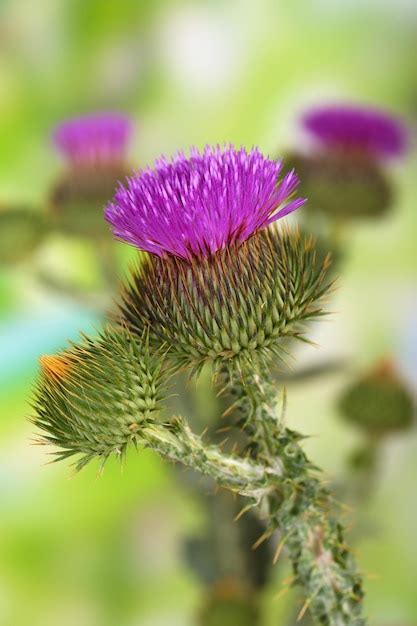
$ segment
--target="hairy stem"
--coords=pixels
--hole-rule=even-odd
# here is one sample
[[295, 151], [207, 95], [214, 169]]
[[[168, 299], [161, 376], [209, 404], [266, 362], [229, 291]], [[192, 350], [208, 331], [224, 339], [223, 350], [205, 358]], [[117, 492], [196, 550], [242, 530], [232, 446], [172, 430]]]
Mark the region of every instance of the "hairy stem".
[[247, 457], [223, 453], [218, 446], [206, 444], [191, 431], [185, 420], [177, 417], [167, 424], [150, 424], [141, 429], [142, 442], [164, 457], [183, 464], [213, 478], [219, 484], [250, 499], [250, 504], [259, 506], [264, 515], [269, 534], [278, 529], [293, 566], [295, 584], [301, 585], [306, 599], [303, 610], [309, 610], [315, 622], [324, 626], [364, 626], [366, 622], [362, 614], [362, 580], [352, 556], [346, 545], [342, 526], [332, 513], [333, 503], [330, 495], [319, 479], [317, 468], [309, 461], [300, 445], [301, 435], [285, 427], [278, 417], [276, 393], [274, 386], [258, 375], [252, 373], [231, 388], [242, 424], [249, 436]]
[[183, 464], [213, 478], [217, 484], [224, 486], [235, 492], [259, 502], [278, 485], [281, 478], [280, 473], [249, 458], [242, 458], [236, 455], [228, 455], [223, 453], [218, 446], [204, 444], [201, 438], [193, 433], [186, 422], [181, 417], [176, 417], [168, 425], [150, 424], [141, 430], [141, 436], [145, 445], [169, 460]]
[[327, 626], [361, 626], [366, 623], [362, 615], [362, 581], [353, 558], [345, 543], [342, 525], [332, 516], [332, 498], [317, 476], [317, 470], [307, 458], [300, 444], [302, 436], [286, 427], [278, 417], [277, 392], [266, 376], [251, 373], [243, 374], [242, 381], [230, 383], [231, 390], [240, 413], [242, 425], [248, 433], [251, 442], [249, 450], [253, 460], [272, 468], [281, 466], [283, 479], [281, 489], [266, 496], [267, 519], [271, 530], [278, 528], [282, 535], [282, 543], [286, 548], [292, 562], [296, 583], [303, 588], [306, 599], [305, 605], [317, 623]]

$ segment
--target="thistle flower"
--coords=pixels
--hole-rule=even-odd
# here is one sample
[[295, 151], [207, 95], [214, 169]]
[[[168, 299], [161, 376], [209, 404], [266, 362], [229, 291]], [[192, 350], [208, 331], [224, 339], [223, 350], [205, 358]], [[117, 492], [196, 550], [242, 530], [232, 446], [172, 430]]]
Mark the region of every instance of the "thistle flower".
[[396, 371], [393, 363], [389, 360], [384, 360], [379, 363], [372, 370], [351, 383], [343, 392], [339, 400], [339, 409], [344, 419], [358, 426], [373, 436], [380, 436], [391, 432], [405, 430], [411, 427], [415, 416], [415, 408], [412, 395], [404, 382]]
[[94, 165], [105, 163], [111, 163], [123, 161], [126, 149], [132, 130], [132, 123], [130, 119], [118, 113], [97, 113], [81, 117], [71, 119], [60, 124], [56, 129], [53, 135], [54, 143], [59, 152], [63, 154], [68, 161], [74, 165]]
[[129, 179], [126, 187], [119, 186], [113, 201], [106, 208], [105, 215], [112, 227], [116, 237], [157, 256], [171, 255], [190, 261], [195, 257], [203, 258], [234, 244], [240, 244], [256, 232], [278, 219], [292, 212], [305, 202], [301, 199], [292, 199], [299, 180], [293, 171], [281, 177], [282, 163], [265, 158], [256, 148], [248, 153], [244, 149], [236, 150], [231, 146], [223, 148], [218, 146], [214, 148], [208, 147], [201, 153], [193, 149], [188, 160], [181, 152], [169, 162], [164, 158], [157, 160], [154, 170], [148, 169]]
[[145, 425], [154, 421], [159, 413], [161, 401], [161, 367], [159, 358], [150, 356], [146, 340], [137, 342], [125, 331], [116, 332], [107, 328], [96, 340], [85, 337], [82, 343], [72, 345], [60, 355], [44, 356], [40, 359], [42, 371], [36, 390], [34, 406], [36, 410], [35, 424], [45, 433], [42, 442], [58, 445], [57, 460], [64, 459], [75, 454], [83, 455], [76, 465], [79, 469], [95, 456], [105, 459], [113, 453], [122, 455], [128, 444], [140, 440], [140, 432]]
[[319, 107], [306, 113], [302, 121], [304, 128], [318, 143], [328, 149], [339, 149], [350, 150], [369, 154], [377, 158], [400, 156], [404, 154], [407, 142], [405, 129], [401, 122], [388, 113], [373, 108], [342, 104]]
[[120, 307], [124, 322], [136, 333], [141, 334], [144, 328], [150, 327], [150, 340], [156, 346], [165, 345], [178, 364], [199, 369], [205, 361], [237, 363], [274, 355], [282, 356], [282, 342], [286, 337], [302, 337], [303, 323], [321, 314], [320, 300], [330, 285], [325, 279], [329, 258], [317, 261], [312, 240], [303, 241], [297, 232], [279, 233], [275, 227], [271, 227], [246, 240], [241, 246], [237, 243], [209, 257], [187, 260], [172, 256], [162, 259], [152, 255], [134, 272], [130, 286], [126, 288]]
[[50, 203], [60, 227], [66, 232], [90, 236], [106, 236], [107, 230], [102, 215], [103, 207], [114, 194], [118, 181], [124, 179], [131, 170], [126, 161], [126, 148], [134, 126], [130, 119], [117, 113], [101, 113], [65, 121], [54, 131], [54, 142], [57, 148], [66, 158], [68, 166], [52, 190]]

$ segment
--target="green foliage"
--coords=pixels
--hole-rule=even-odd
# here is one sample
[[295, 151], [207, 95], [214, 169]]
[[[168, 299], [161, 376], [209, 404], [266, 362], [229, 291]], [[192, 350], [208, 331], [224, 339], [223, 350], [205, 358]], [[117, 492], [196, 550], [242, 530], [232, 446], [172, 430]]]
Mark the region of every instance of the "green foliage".
[[0, 264], [13, 264], [27, 259], [37, 248], [42, 242], [48, 231], [46, 220], [44, 215], [39, 212], [24, 208], [0, 208]]
[[260, 623], [260, 619], [259, 610], [253, 597], [247, 590], [243, 589], [235, 588], [233, 581], [223, 581], [218, 589], [214, 589], [209, 597], [202, 611], [198, 622], [199, 626], [229, 626], [233, 625], [246, 626], [255, 626]]
[[307, 155], [296, 154], [289, 157], [289, 162], [296, 170], [301, 179], [300, 192], [309, 199], [304, 210], [324, 214], [333, 218], [342, 218], [349, 220], [364, 218], [377, 218], [386, 214], [392, 206], [393, 193], [391, 181], [380, 165], [366, 156], [344, 152], [329, 152]]
[[150, 327], [150, 341], [157, 347], [165, 345], [178, 366], [190, 366], [198, 371], [206, 361], [214, 362], [215, 367], [225, 361], [238, 366], [258, 359], [263, 360], [274, 355], [283, 357], [283, 340], [289, 337], [303, 338], [303, 324], [323, 314], [319, 303], [330, 286], [326, 279], [329, 257], [317, 259], [312, 240], [303, 240], [297, 231], [279, 231], [273, 227], [258, 233], [243, 244], [220, 251], [211, 257], [189, 263], [173, 257], [163, 258], [148, 257], [144, 264], [135, 271], [130, 285], [124, 293], [121, 305], [122, 319], [134, 332], [141, 334], [146, 327]]
[[104, 462], [112, 453], [123, 455], [128, 444], [136, 442], [146, 424], [155, 420], [159, 413], [162, 399], [161, 359], [150, 355], [146, 338], [138, 342], [126, 331], [117, 332], [106, 328], [96, 340], [85, 337], [81, 344], [71, 344], [67, 351], [58, 356], [41, 358], [43, 370], [36, 389], [34, 406], [36, 410], [35, 424], [45, 433], [42, 442], [58, 445], [57, 460], [77, 454], [82, 454], [76, 468], [80, 468], [94, 457], [102, 457]]
[[415, 411], [413, 397], [404, 382], [394, 373], [383, 368], [378, 368], [374, 371], [351, 383], [343, 392], [339, 400], [339, 409], [344, 419], [359, 427], [368, 433], [375, 436], [386, 435], [392, 432], [409, 429], [414, 421]]

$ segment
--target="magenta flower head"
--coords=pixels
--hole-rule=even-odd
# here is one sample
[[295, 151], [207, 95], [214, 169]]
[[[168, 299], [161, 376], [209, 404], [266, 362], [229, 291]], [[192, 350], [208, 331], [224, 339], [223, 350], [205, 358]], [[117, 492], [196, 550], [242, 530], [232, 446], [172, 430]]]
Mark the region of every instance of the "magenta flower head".
[[127, 187], [119, 186], [112, 202], [106, 207], [105, 215], [116, 237], [157, 256], [171, 255], [188, 260], [198, 257], [206, 257], [233, 244], [240, 244], [257, 231], [300, 207], [305, 200], [293, 197], [299, 181], [293, 170], [281, 177], [282, 163], [265, 158], [256, 148], [249, 152], [242, 148], [237, 150], [231, 146], [221, 147], [205, 147], [203, 152], [193, 149], [188, 159], [181, 152], [170, 161], [163, 158], [156, 161], [155, 170], [147, 169], [127, 180]]
[[119, 162], [123, 160], [128, 142], [131, 136], [133, 124], [129, 118], [118, 113], [108, 113], [104, 112], [71, 119], [64, 122], [57, 127], [53, 135], [55, 145], [65, 158], [75, 165], [89, 164], [94, 166], [98, 163]]
[[345, 149], [372, 155], [377, 158], [402, 156], [405, 152], [407, 147], [407, 139], [405, 127], [399, 120], [389, 114], [373, 108], [350, 105], [330, 105], [314, 109], [306, 113], [302, 121], [305, 128], [311, 136], [325, 147], [333, 149]]

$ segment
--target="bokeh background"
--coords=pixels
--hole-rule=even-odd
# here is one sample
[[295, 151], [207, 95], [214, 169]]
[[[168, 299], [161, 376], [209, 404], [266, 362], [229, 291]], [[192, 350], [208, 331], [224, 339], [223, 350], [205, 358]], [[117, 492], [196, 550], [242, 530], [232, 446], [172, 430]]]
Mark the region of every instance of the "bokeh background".
[[[417, 80], [416, 63], [417, 5], [411, 0], [321, 0], [131, 1], [75, 0], [0, 0], [0, 205], [30, 205], [42, 210], [50, 186], [62, 166], [50, 144], [51, 129], [63, 118], [102, 109], [117, 109], [132, 115], [138, 123], [130, 160], [138, 166], [191, 145], [229, 141], [276, 155], [298, 144], [297, 116], [307, 105], [331, 98], [380, 105], [400, 115], [413, 129], [417, 115]], [[202, 524], [201, 513], [192, 498], [177, 485], [171, 469], [150, 453], [130, 453], [122, 472], [117, 462], [110, 462], [100, 478], [94, 465], [75, 476], [65, 464], [46, 466], [46, 450], [31, 444], [30, 388], [37, 371], [37, 356], [64, 346], [66, 339], [93, 328], [97, 318], [92, 309], [42, 286], [37, 279], [38, 268], [49, 267], [77, 277], [86, 289], [99, 280], [88, 244], [56, 235], [40, 247], [31, 261], [0, 270], [0, 626], [176, 626], [192, 626], [202, 589], [181, 559], [181, 538]], [[417, 310], [416, 270], [417, 184], [415, 151], [394, 172], [398, 192], [395, 211], [379, 222], [365, 223], [351, 233], [350, 252], [331, 307], [334, 313], [316, 332], [321, 357], [312, 347], [301, 358], [343, 357], [354, 368], [366, 367], [379, 357], [392, 355], [411, 386], [416, 384], [417, 354], [416, 314]], [[373, 499], [364, 505], [370, 531], [354, 548], [367, 578], [366, 609], [374, 626], [415, 626], [417, 622], [416, 570], [417, 556], [416, 521], [417, 437], [412, 433], [392, 438], [384, 451], [382, 469]], [[335, 374], [289, 390], [289, 423], [314, 436], [306, 444], [309, 452], [332, 478], [343, 472], [343, 462], [359, 435], [339, 419], [333, 404], [347, 372]], [[265, 596], [265, 625], [282, 624], [291, 604], [291, 592], [276, 600], [281, 572]]]

